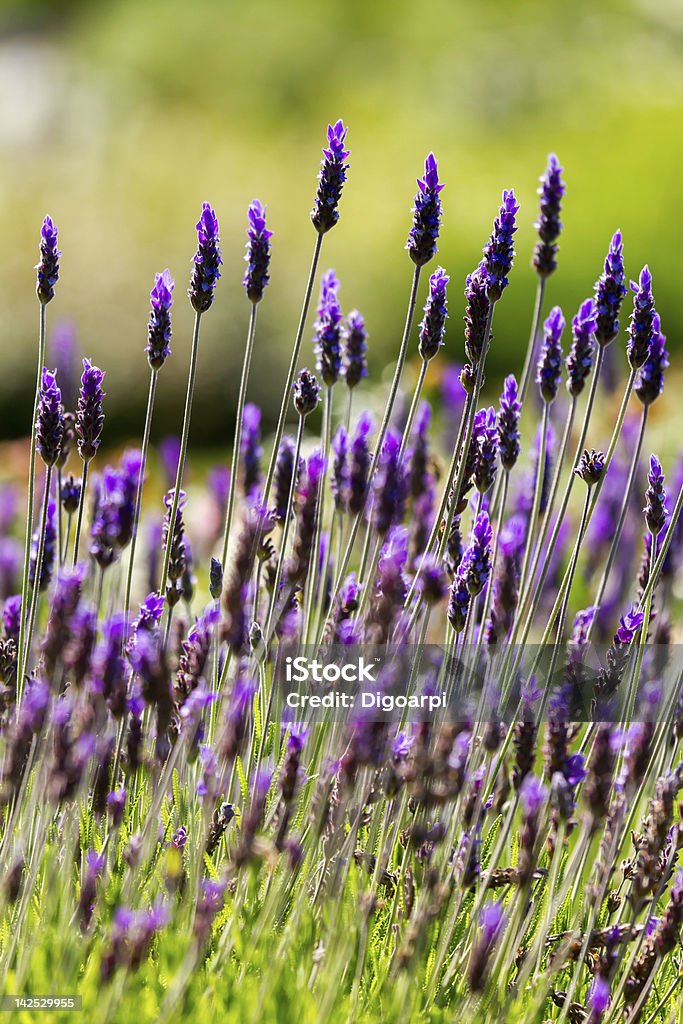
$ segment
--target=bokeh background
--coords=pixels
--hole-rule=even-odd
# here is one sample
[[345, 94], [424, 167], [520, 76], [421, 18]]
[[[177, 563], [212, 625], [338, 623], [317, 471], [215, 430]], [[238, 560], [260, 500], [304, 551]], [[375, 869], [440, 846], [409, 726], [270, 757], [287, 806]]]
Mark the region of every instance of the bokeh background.
[[38, 311], [33, 288], [38, 232], [45, 211], [58, 222], [63, 259], [58, 295], [48, 310], [51, 330], [73, 323], [81, 349], [108, 370], [107, 439], [118, 444], [140, 435], [148, 376], [143, 350], [153, 273], [168, 265], [177, 281], [173, 357], [161, 375], [155, 426], [157, 436], [179, 431], [192, 315], [184, 294], [195, 242], [194, 227], [202, 200], [209, 198], [219, 212], [225, 267], [214, 307], [204, 321], [193, 441], [219, 446], [229, 440], [248, 311], [241, 287], [246, 205], [255, 195], [267, 203], [273, 243], [272, 283], [261, 309], [250, 398], [264, 406], [265, 426], [275, 415], [314, 239], [309, 217], [326, 123], [340, 116], [350, 125], [351, 168], [338, 226], [326, 239], [322, 264], [338, 270], [344, 307], [363, 310], [371, 336], [371, 371], [376, 380], [390, 371], [401, 330], [412, 268], [404, 249], [417, 173], [429, 148], [436, 152], [446, 187], [440, 261], [452, 276], [448, 359], [462, 358], [461, 288], [486, 239], [504, 186], [514, 186], [522, 204], [513, 282], [496, 317], [496, 339], [490, 358], [491, 377], [522, 366], [536, 281], [530, 264], [537, 181], [551, 149], [559, 154], [568, 184], [559, 269], [549, 285], [549, 302], [560, 302], [569, 317], [593, 287], [612, 231], [621, 226], [630, 276], [647, 260], [653, 270], [657, 302], [673, 355], [679, 351], [683, 313], [680, 302], [681, 162], [683, 155], [682, 0], [428, 0], [420, 5], [404, 0], [190, 0], [0, 0], [0, 436], [19, 437], [29, 429]]

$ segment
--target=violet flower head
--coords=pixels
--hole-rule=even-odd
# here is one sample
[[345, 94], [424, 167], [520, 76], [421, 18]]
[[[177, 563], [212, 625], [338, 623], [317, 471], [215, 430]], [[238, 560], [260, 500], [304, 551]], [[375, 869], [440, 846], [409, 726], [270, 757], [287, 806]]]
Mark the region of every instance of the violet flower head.
[[648, 475], [648, 485], [645, 496], [645, 503], [644, 514], [647, 527], [651, 535], [657, 538], [667, 523], [669, 511], [666, 506], [667, 495], [664, 486], [664, 474], [660, 462], [656, 455], [652, 454], [650, 458], [650, 467]]
[[316, 409], [320, 401], [320, 386], [316, 377], [307, 368], [303, 368], [293, 383], [294, 399], [294, 405], [297, 412], [303, 419]]
[[403, 518], [407, 493], [407, 481], [399, 457], [401, 444], [398, 435], [388, 432], [381, 451], [374, 480], [373, 525], [380, 537], [384, 537], [393, 525], [400, 523]]
[[445, 324], [448, 314], [446, 291], [449, 278], [441, 266], [430, 277], [428, 297], [424, 309], [424, 317], [419, 326], [419, 354], [424, 361], [428, 361], [435, 357], [444, 342]]
[[150, 294], [151, 309], [148, 327], [148, 341], [145, 349], [150, 367], [154, 370], [160, 369], [171, 352], [170, 345], [172, 330], [170, 310], [173, 304], [173, 292], [175, 284], [168, 269], [155, 275], [155, 283]]
[[623, 245], [621, 232], [617, 230], [612, 239], [605, 261], [603, 273], [595, 284], [595, 301], [597, 309], [597, 320], [595, 334], [598, 345], [605, 346], [612, 342], [619, 332], [619, 317], [622, 302], [627, 292], [623, 258]]
[[444, 597], [447, 591], [447, 579], [443, 563], [428, 552], [420, 562], [417, 582], [418, 590], [427, 604], [431, 606], [440, 602]]
[[261, 409], [253, 403], [246, 403], [243, 412], [243, 426], [240, 453], [244, 469], [244, 478], [243, 483], [244, 493], [247, 498], [253, 497], [261, 482], [261, 458], [262, 454], [261, 439]]
[[269, 282], [270, 246], [272, 232], [267, 229], [266, 222], [266, 209], [258, 199], [254, 199], [248, 209], [248, 226], [247, 230], [248, 240], [246, 244], [247, 253], [244, 258], [247, 265], [243, 283], [248, 298], [253, 304], [259, 303]]
[[630, 644], [642, 626], [644, 621], [644, 616], [643, 612], [638, 610], [638, 606], [634, 605], [629, 612], [620, 617], [619, 626], [614, 637], [615, 643], [619, 646], [626, 646]]
[[572, 321], [572, 344], [566, 361], [567, 371], [567, 389], [572, 397], [577, 397], [583, 391], [586, 379], [591, 371], [593, 360], [593, 336], [596, 330], [597, 320], [597, 311], [593, 299], [587, 299], [582, 305]]
[[605, 460], [605, 456], [603, 452], [593, 449], [589, 450], [585, 449], [582, 454], [575, 472], [587, 485], [589, 488], [598, 483], [602, 476], [604, 470]]
[[[284, 521], [287, 511], [293, 475], [295, 471], [294, 460], [296, 444], [292, 437], [284, 435], [280, 444], [274, 472], [274, 484], [273, 493], [274, 509], [278, 522]], [[298, 480], [301, 467], [301, 458], [296, 469], [296, 476]]]
[[77, 511], [80, 501], [82, 482], [80, 478], [76, 478], [71, 474], [63, 480], [61, 489], [60, 498], [62, 507], [67, 515], [72, 515]]
[[408, 237], [406, 248], [414, 264], [421, 267], [430, 261], [436, 253], [442, 212], [439, 195], [444, 186], [439, 180], [437, 163], [435, 155], [431, 153], [426, 157], [424, 179], [417, 179], [418, 188], [413, 209], [413, 224]]
[[521, 405], [518, 399], [518, 388], [516, 379], [513, 374], [505, 378], [504, 388], [500, 398], [497, 416], [498, 444], [501, 463], [505, 471], [510, 471], [516, 463], [520, 452], [520, 442], [519, 423], [521, 412]]
[[83, 461], [87, 463], [94, 457], [99, 447], [104, 420], [102, 405], [105, 394], [102, 388], [102, 383], [105, 373], [85, 357], [82, 362], [84, 368], [81, 380], [76, 419], [76, 432], [78, 439], [78, 451]]
[[165, 550], [167, 544], [171, 545], [168, 573], [169, 584], [166, 596], [170, 605], [176, 604], [182, 595], [182, 588], [181, 584], [187, 567], [187, 557], [183, 511], [186, 501], [185, 492], [180, 491], [174, 524], [169, 523], [173, 505], [175, 491], [171, 489], [163, 498], [166, 511], [163, 527], [162, 544]]
[[3, 604], [2, 620], [5, 637], [9, 639], [19, 640], [21, 605], [21, 595], [17, 595], [8, 596]]
[[490, 338], [485, 338], [486, 330], [490, 309], [490, 303], [488, 292], [489, 281], [486, 261], [482, 260], [474, 271], [467, 276], [465, 290], [466, 308], [464, 317], [465, 327], [465, 349], [466, 355], [472, 366], [476, 367], [487, 349]]
[[535, 248], [532, 264], [541, 278], [549, 277], [557, 267], [556, 257], [559, 248], [556, 241], [561, 232], [562, 224], [560, 218], [562, 201], [566, 187], [561, 175], [563, 170], [555, 154], [550, 154], [545, 174], [540, 178], [541, 186], [537, 191], [540, 198], [540, 207], [539, 218], [534, 224], [540, 239]]
[[368, 441], [369, 435], [372, 429], [372, 420], [369, 414], [365, 412], [359, 417], [350, 447], [349, 464], [349, 511], [354, 515], [359, 514], [364, 506], [368, 485], [368, 478], [371, 459]]
[[561, 309], [557, 306], [552, 309], [544, 324], [544, 334], [537, 368], [536, 379], [542, 399], [547, 403], [551, 403], [556, 397], [562, 374], [562, 358], [561, 339], [565, 326], [565, 322]]
[[495, 481], [498, 458], [498, 432], [496, 415], [494, 407], [489, 407], [486, 411], [483, 427], [478, 437], [475, 451], [473, 477], [476, 488], [482, 494], [486, 493], [493, 485]]
[[363, 317], [357, 310], [353, 310], [347, 315], [342, 332], [342, 336], [344, 344], [343, 373], [346, 384], [349, 389], [356, 387], [368, 374], [367, 361], [367, 333]]
[[332, 441], [333, 460], [332, 475], [330, 483], [336, 509], [341, 512], [345, 512], [348, 504], [349, 475], [348, 454], [348, 436], [344, 426], [340, 425], [336, 432]]
[[598, 1024], [606, 1011], [610, 1003], [610, 988], [609, 983], [604, 977], [597, 975], [594, 979], [589, 988], [587, 1003], [587, 1008], [589, 1012], [587, 1019], [591, 1024]]
[[[47, 516], [44, 528], [44, 546], [43, 557], [38, 585], [38, 589], [42, 592], [46, 590], [52, 580], [56, 551], [57, 537], [56, 514], [56, 503], [50, 500], [47, 507]], [[29, 582], [32, 587], [35, 581], [39, 542], [40, 525], [32, 537], [29, 570]]]
[[465, 553], [461, 564], [465, 577], [467, 587], [471, 596], [477, 596], [487, 583], [491, 571], [492, 543], [493, 533], [488, 514], [485, 510], [478, 515], [472, 531], [472, 541]]
[[318, 177], [318, 185], [314, 207], [311, 213], [311, 220], [316, 230], [322, 235], [335, 226], [339, 218], [338, 206], [346, 179], [349, 165], [346, 161], [350, 151], [344, 148], [348, 129], [340, 118], [334, 125], [329, 125], [327, 131], [328, 147], [323, 149], [323, 159]]
[[212, 598], [217, 601], [220, 599], [223, 588], [223, 568], [220, 560], [212, 556], [210, 560], [209, 579], [209, 591]]
[[209, 203], [204, 201], [201, 215], [196, 227], [198, 238], [198, 247], [193, 260], [194, 264], [188, 294], [192, 306], [196, 313], [203, 314], [211, 307], [217, 282], [220, 277], [220, 268], [222, 261], [219, 243], [219, 226], [217, 216]]
[[664, 371], [669, 365], [669, 354], [666, 348], [666, 338], [661, 331], [661, 323], [659, 315], [655, 313], [653, 320], [653, 334], [647, 358], [638, 371], [635, 382], [635, 391], [643, 406], [649, 406], [662, 394], [664, 383]]
[[502, 203], [489, 240], [484, 249], [484, 261], [487, 273], [487, 294], [490, 301], [494, 303], [500, 299], [509, 282], [508, 275], [512, 267], [514, 257], [513, 236], [517, 230], [516, 217], [519, 207], [512, 190], [504, 190]]
[[502, 900], [484, 905], [481, 910], [477, 924], [476, 935], [471, 954], [468, 970], [468, 981], [471, 991], [478, 994], [484, 991], [489, 971], [490, 963], [494, 948], [500, 937], [507, 923], [507, 919], [504, 913]]
[[340, 377], [342, 369], [342, 315], [338, 297], [339, 282], [333, 270], [329, 270], [322, 278], [318, 316], [314, 326], [314, 346], [317, 359], [316, 367], [324, 383], [329, 387], [333, 386]]
[[655, 331], [654, 319], [655, 315], [654, 299], [652, 291], [652, 276], [646, 264], [641, 271], [638, 283], [631, 281], [631, 288], [634, 294], [634, 304], [628, 327], [627, 357], [632, 370], [636, 370], [644, 365], [648, 358]]
[[37, 275], [36, 291], [40, 302], [44, 305], [51, 301], [54, 296], [54, 288], [59, 276], [59, 260], [62, 255], [58, 248], [58, 231], [57, 227], [48, 214], [44, 219], [41, 229], [40, 250], [40, 260], [36, 267]]
[[61, 450], [64, 427], [63, 407], [61, 400], [61, 393], [56, 380], [56, 370], [51, 372], [43, 366], [36, 422], [36, 447], [44, 463], [48, 466], [53, 466], [58, 460]]

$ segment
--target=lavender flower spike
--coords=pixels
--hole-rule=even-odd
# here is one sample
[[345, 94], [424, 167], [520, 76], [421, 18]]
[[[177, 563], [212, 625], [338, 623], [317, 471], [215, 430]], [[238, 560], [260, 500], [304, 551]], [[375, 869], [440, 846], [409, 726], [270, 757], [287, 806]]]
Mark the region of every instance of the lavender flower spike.
[[500, 460], [504, 470], [509, 471], [514, 467], [520, 452], [520, 444], [519, 423], [521, 412], [521, 405], [518, 399], [518, 388], [516, 379], [513, 374], [505, 378], [504, 390], [501, 395], [497, 417], [497, 424]]
[[563, 170], [555, 154], [549, 154], [546, 171], [540, 179], [541, 187], [537, 190], [540, 197], [540, 209], [539, 218], [534, 224], [540, 239], [534, 250], [533, 265], [540, 277], [549, 277], [557, 267], [556, 257], [558, 250], [557, 240], [563, 227], [560, 218], [562, 201], [566, 187], [561, 175]]
[[488, 277], [487, 284], [487, 295], [491, 303], [498, 301], [508, 284], [508, 275], [512, 267], [514, 257], [513, 236], [517, 230], [516, 215], [519, 209], [513, 190], [504, 190], [502, 203], [489, 240], [484, 249], [484, 261]]
[[148, 342], [145, 350], [147, 354], [149, 365], [154, 370], [160, 370], [171, 351], [170, 344], [172, 330], [170, 312], [173, 302], [173, 295], [174, 283], [169, 270], [165, 270], [155, 275], [155, 284], [150, 294], [151, 306], [150, 319], [148, 325]]
[[46, 466], [52, 466], [58, 461], [61, 451], [64, 428], [64, 420], [61, 393], [56, 380], [56, 370], [52, 372], [43, 367], [36, 425], [36, 447]]
[[544, 336], [537, 368], [536, 380], [542, 397], [546, 403], [550, 403], [555, 399], [561, 379], [562, 369], [562, 360], [561, 339], [565, 326], [565, 322], [561, 309], [555, 306], [544, 324]]
[[439, 267], [431, 276], [429, 284], [429, 294], [424, 309], [424, 318], [420, 324], [419, 347], [419, 354], [424, 361], [428, 361], [435, 357], [443, 343], [445, 331], [445, 324], [448, 314], [446, 291], [449, 279], [443, 268]]
[[634, 305], [628, 328], [629, 340], [627, 344], [627, 355], [630, 366], [635, 370], [643, 366], [648, 359], [650, 348], [654, 335], [654, 319], [655, 315], [654, 300], [652, 289], [652, 276], [646, 264], [641, 271], [638, 283], [631, 281], [631, 288], [634, 293]]
[[492, 553], [491, 546], [493, 533], [487, 512], [481, 512], [477, 518], [472, 531], [472, 542], [463, 557], [462, 565], [466, 580], [467, 588], [472, 596], [478, 595], [486, 584], [491, 570], [491, 561]]
[[597, 310], [593, 299], [587, 299], [582, 305], [572, 321], [572, 344], [566, 362], [568, 378], [567, 383], [567, 389], [572, 397], [578, 397], [584, 389], [585, 381], [591, 371], [593, 360], [593, 338], [597, 325]]
[[666, 506], [666, 494], [664, 486], [664, 474], [657, 455], [651, 454], [650, 459], [650, 467], [648, 475], [648, 487], [646, 491], [644, 514], [647, 527], [652, 537], [657, 538], [666, 525], [668, 517], [668, 510]]
[[248, 266], [243, 281], [243, 285], [250, 301], [255, 304], [262, 300], [265, 289], [269, 283], [270, 241], [273, 233], [266, 228], [266, 208], [255, 198], [250, 205], [247, 214], [249, 223], [247, 231], [248, 241], [246, 245], [247, 253], [244, 258]]
[[580, 458], [578, 466], [574, 472], [586, 483], [589, 488], [598, 483], [603, 474], [605, 462], [605, 456], [603, 452], [592, 449], [590, 451], [584, 450]]
[[329, 125], [327, 130], [328, 148], [323, 149], [324, 157], [318, 177], [318, 185], [314, 207], [311, 213], [311, 220], [316, 230], [322, 235], [335, 226], [339, 218], [338, 206], [349, 165], [345, 162], [350, 152], [344, 148], [348, 129], [340, 119], [333, 125]]
[[439, 182], [437, 160], [431, 152], [426, 158], [424, 178], [417, 180], [419, 190], [415, 197], [413, 226], [410, 231], [406, 247], [413, 262], [420, 267], [429, 262], [436, 253], [442, 212], [439, 194], [445, 186]]
[[342, 315], [338, 297], [339, 282], [333, 270], [329, 270], [322, 279], [320, 300], [317, 319], [314, 326], [315, 350], [317, 358], [317, 369], [324, 383], [329, 387], [333, 386], [340, 377], [342, 366], [341, 336], [342, 332]]
[[659, 315], [655, 313], [653, 320], [653, 333], [648, 356], [645, 362], [640, 368], [637, 375], [634, 389], [639, 399], [644, 406], [649, 406], [662, 394], [664, 383], [664, 371], [669, 365], [669, 354], [666, 348], [666, 338], [661, 332], [661, 324]]
[[93, 458], [99, 448], [104, 419], [102, 408], [102, 402], [105, 395], [101, 386], [105, 373], [86, 358], [82, 360], [84, 369], [81, 379], [76, 421], [76, 432], [78, 439], [78, 451], [83, 461], [87, 463]]
[[488, 345], [489, 339], [485, 338], [486, 327], [488, 320], [490, 305], [488, 294], [488, 274], [485, 260], [482, 260], [476, 269], [467, 276], [465, 289], [466, 309], [464, 318], [465, 326], [465, 349], [466, 355], [473, 367], [477, 366]]
[[59, 260], [62, 254], [58, 249], [58, 230], [50, 216], [45, 216], [41, 230], [40, 253], [40, 260], [36, 267], [37, 273], [37, 279], [36, 290], [40, 303], [44, 305], [51, 301], [54, 296], [54, 288], [59, 276]]
[[471, 600], [466, 578], [466, 566], [462, 566], [465, 560], [463, 556], [456, 572], [450, 591], [447, 613], [449, 623], [456, 633], [461, 632], [465, 626]]
[[297, 412], [301, 417], [305, 417], [315, 410], [320, 401], [320, 386], [315, 376], [308, 369], [304, 368], [300, 372], [293, 384], [294, 398], [294, 405]]
[[623, 258], [623, 247], [621, 231], [617, 230], [612, 238], [604, 266], [604, 270], [595, 287], [595, 299], [597, 311], [596, 339], [599, 345], [605, 346], [612, 342], [619, 332], [619, 316], [622, 302], [627, 292]]
[[392, 525], [398, 524], [402, 521], [407, 493], [407, 482], [399, 458], [401, 446], [400, 439], [393, 432], [388, 432], [380, 456], [376, 475], [374, 479], [375, 497], [373, 505], [373, 527], [382, 538], [387, 534]]
[[188, 293], [192, 307], [199, 314], [205, 313], [212, 305], [215, 287], [220, 276], [220, 268], [222, 261], [219, 243], [219, 224], [215, 213], [209, 202], [204, 202], [201, 215], [196, 227], [198, 238], [198, 246], [194, 259], [194, 267]]
[[368, 374], [367, 363], [367, 334], [364, 319], [358, 311], [354, 310], [348, 314], [343, 328], [344, 356], [343, 375], [348, 388], [353, 389]]

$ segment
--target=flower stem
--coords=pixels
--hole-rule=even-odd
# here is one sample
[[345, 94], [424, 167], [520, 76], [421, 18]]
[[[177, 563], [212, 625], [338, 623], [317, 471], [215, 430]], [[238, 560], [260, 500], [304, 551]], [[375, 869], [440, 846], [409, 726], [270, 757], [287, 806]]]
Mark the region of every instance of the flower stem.
[[24, 654], [20, 668], [20, 677], [23, 679], [28, 669], [32, 639], [39, 599], [41, 578], [43, 565], [45, 541], [45, 533], [52, 478], [52, 466], [47, 466], [46, 471], [44, 495], [38, 537], [38, 542], [33, 583], [31, 604], [24, 650]]
[[[318, 485], [317, 504], [314, 537], [310, 563], [305, 617], [302, 628], [302, 636], [309, 642], [313, 624], [313, 610], [317, 581], [320, 590], [318, 603], [322, 607], [325, 597], [325, 582], [330, 553], [331, 531], [329, 536], [326, 554], [319, 581], [319, 548], [321, 537], [324, 513], [326, 472], [322, 472]], [[332, 420], [332, 389], [329, 385], [325, 390], [323, 399], [322, 446], [324, 465], [327, 466], [331, 442]]]
[[529, 569], [529, 562], [534, 544], [534, 537], [536, 525], [540, 511], [543, 488], [544, 482], [549, 414], [550, 404], [544, 401], [543, 408], [537, 469], [532, 507], [527, 527], [527, 534], [520, 578], [519, 592], [523, 592], [526, 582]]
[[531, 377], [531, 373], [535, 359], [536, 340], [541, 320], [545, 290], [545, 277], [539, 277], [536, 292], [534, 308], [532, 319], [532, 324], [519, 391], [519, 400], [522, 405], [526, 397]]
[[421, 395], [428, 366], [428, 360], [422, 360], [422, 363], [418, 379], [413, 396], [407, 420], [403, 432], [398, 458], [399, 464], [403, 458], [408, 443], [411, 435], [414, 421]]
[[274, 584], [270, 602], [264, 635], [266, 644], [270, 642], [272, 628], [274, 628], [274, 619], [286, 553], [290, 524], [293, 514], [293, 505], [297, 482], [296, 468], [299, 462], [305, 418], [300, 415], [297, 433], [293, 465], [295, 469], [292, 476], [283, 526], [280, 550], [277, 565]]
[[[158, 375], [158, 370], [151, 369], [151, 374], [143, 436], [141, 458], [140, 472], [137, 489], [127, 574], [124, 607], [124, 621], [127, 623], [131, 599], [131, 594], [135, 555], [140, 518], [145, 475], [146, 464], [148, 453], [152, 419]], [[127, 626], [123, 628], [127, 630]]]
[[83, 465], [83, 470], [81, 488], [77, 518], [72, 565], [76, 566], [78, 559], [81, 532], [87, 485], [89, 462], [85, 461]]

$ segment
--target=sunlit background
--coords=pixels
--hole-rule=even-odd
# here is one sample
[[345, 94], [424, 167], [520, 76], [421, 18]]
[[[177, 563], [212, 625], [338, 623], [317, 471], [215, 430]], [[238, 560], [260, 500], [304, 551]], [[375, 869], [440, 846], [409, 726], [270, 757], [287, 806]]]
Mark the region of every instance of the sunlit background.
[[[435, 151], [446, 186], [439, 260], [453, 278], [446, 358], [456, 362], [462, 355], [462, 288], [465, 275], [477, 262], [504, 187], [514, 187], [522, 203], [513, 281], [497, 314], [489, 378], [522, 366], [536, 279], [530, 266], [538, 180], [550, 150], [558, 152], [568, 182], [559, 270], [549, 284], [549, 303], [560, 302], [569, 318], [594, 286], [612, 231], [623, 229], [627, 267], [633, 277], [647, 260], [653, 270], [656, 297], [672, 352], [681, 354], [681, 158], [683, 154], [683, 4], [678, 0], [478, 0], [433, 0], [420, 4], [403, 0], [247, 0], [80, 0], [0, 0], [0, 435], [21, 436], [29, 430], [38, 314], [33, 271], [42, 216], [49, 211], [59, 225], [63, 261], [57, 297], [48, 309], [50, 332], [73, 322], [80, 349], [107, 369], [107, 438], [118, 443], [140, 435], [148, 377], [144, 350], [149, 291], [156, 271], [168, 266], [177, 280], [173, 356], [160, 377], [155, 435], [179, 432], [192, 317], [185, 295], [201, 201], [209, 198], [220, 216], [224, 269], [214, 307], [204, 319], [193, 441], [215, 445], [228, 443], [248, 313], [241, 285], [246, 206], [255, 195], [267, 203], [273, 238], [272, 284], [261, 307], [250, 398], [263, 405], [266, 424], [275, 415], [314, 240], [309, 217], [326, 123], [341, 116], [350, 126], [351, 167], [338, 225], [324, 241], [323, 266], [333, 266], [342, 280], [342, 305], [363, 311], [371, 334], [370, 366], [376, 380], [388, 372], [400, 337], [412, 268], [404, 249], [416, 179], [428, 150]], [[308, 330], [302, 362], [312, 362]]]

